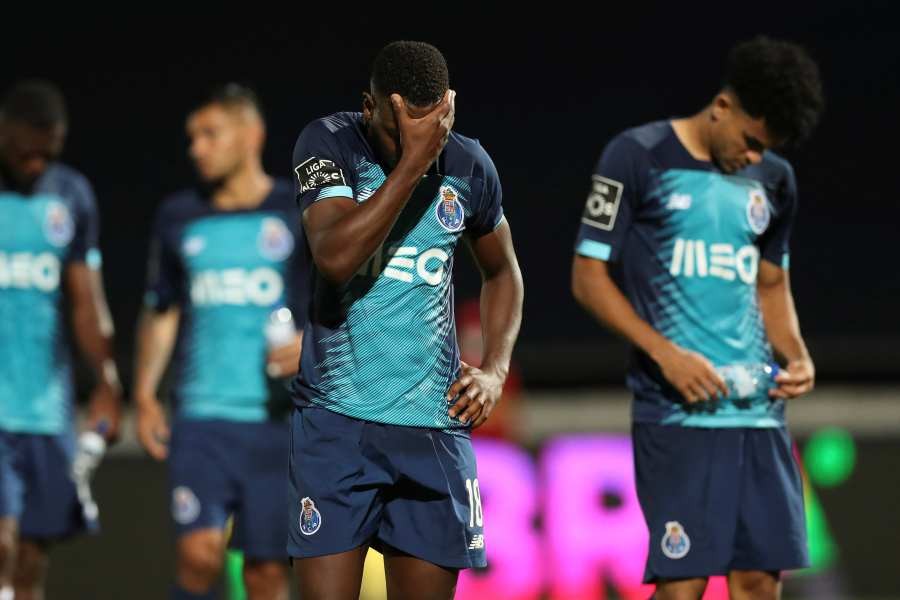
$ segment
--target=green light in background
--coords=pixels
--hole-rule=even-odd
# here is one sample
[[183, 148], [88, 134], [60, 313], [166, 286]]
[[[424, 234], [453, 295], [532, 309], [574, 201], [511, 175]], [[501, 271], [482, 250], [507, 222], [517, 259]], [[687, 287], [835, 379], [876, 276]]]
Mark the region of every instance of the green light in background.
[[229, 600], [247, 600], [247, 596], [243, 581], [243, 555], [240, 551], [232, 550], [228, 550], [226, 554], [225, 573], [226, 597]]
[[816, 485], [824, 487], [832, 487], [841, 484], [851, 475], [855, 465], [856, 455], [855, 443], [851, 435], [845, 430], [838, 428], [824, 428], [814, 433], [806, 443], [803, 454], [803, 463], [811, 482]]

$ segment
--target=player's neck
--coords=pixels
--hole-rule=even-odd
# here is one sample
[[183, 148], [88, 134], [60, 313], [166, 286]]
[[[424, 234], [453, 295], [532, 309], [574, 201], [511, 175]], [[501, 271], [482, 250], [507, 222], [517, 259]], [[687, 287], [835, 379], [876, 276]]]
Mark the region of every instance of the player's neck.
[[709, 121], [708, 108], [690, 117], [672, 120], [671, 125], [678, 139], [687, 151], [695, 160], [707, 162], [711, 160], [708, 125]]
[[273, 186], [273, 179], [266, 174], [260, 165], [253, 165], [236, 172], [224, 180], [213, 193], [212, 197], [214, 206], [220, 210], [245, 210], [255, 208], [261, 204], [269, 194]]

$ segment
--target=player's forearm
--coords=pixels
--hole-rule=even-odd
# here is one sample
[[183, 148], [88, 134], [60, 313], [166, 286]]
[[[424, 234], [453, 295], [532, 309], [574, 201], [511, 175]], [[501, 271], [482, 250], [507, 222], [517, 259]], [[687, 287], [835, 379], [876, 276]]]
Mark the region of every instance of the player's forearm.
[[177, 310], [172, 309], [164, 313], [155, 313], [149, 310], [145, 310], [140, 317], [137, 339], [138, 350], [135, 367], [135, 379], [134, 392], [136, 403], [141, 404], [156, 401], [156, 393], [161, 379], [171, 356], [177, 334], [178, 316]]
[[120, 387], [119, 377], [113, 356], [114, 343], [111, 326], [104, 325], [104, 318], [99, 307], [92, 306], [89, 302], [82, 302], [73, 306], [72, 322], [74, 337], [81, 353], [92, 370], [97, 381], [116, 389]]
[[776, 353], [789, 362], [796, 360], [809, 359], [809, 353], [801, 334], [798, 318], [788, 281], [784, 278], [776, 284], [767, 286], [760, 285], [758, 289], [759, 303], [769, 341]]
[[320, 233], [314, 234], [313, 251], [316, 264], [322, 274], [330, 281], [341, 284], [349, 280], [358, 270], [382, 245], [422, 177], [424, 173], [417, 168], [409, 166], [402, 161], [392, 172], [385, 182], [372, 197], [345, 213], [329, 227]]
[[494, 372], [504, 380], [508, 374], [512, 351], [520, 328], [524, 290], [521, 274], [517, 264], [513, 261], [501, 271], [485, 278], [482, 285], [481, 300], [482, 325], [485, 350], [481, 370]]
[[75, 264], [67, 271], [72, 310], [71, 322], [75, 341], [81, 353], [92, 370], [97, 381], [116, 389], [121, 386], [114, 358], [113, 326], [102, 288], [102, 277], [99, 271], [92, 270], [82, 264]]
[[649, 324], [638, 315], [631, 304], [607, 273], [605, 264], [599, 269], [594, 268], [587, 272], [590, 267], [599, 267], [588, 259], [576, 257], [573, 269], [572, 286], [573, 295], [579, 303], [584, 308], [599, 322], [635, 346], [642, 350], [658, 363], [661, 354], [671, 348], [672, 344]]

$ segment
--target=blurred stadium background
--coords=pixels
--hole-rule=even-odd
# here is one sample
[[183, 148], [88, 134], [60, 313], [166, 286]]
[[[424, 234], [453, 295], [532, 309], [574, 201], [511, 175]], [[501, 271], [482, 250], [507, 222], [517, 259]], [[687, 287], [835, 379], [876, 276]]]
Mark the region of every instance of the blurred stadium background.
[[[226, 19], [194, 16], [98, 18], [83, 25], [27, 19], [2, 36], [1, 89], [22, 76], [45, 76], [61, 85], [69, 104], [72, 125], [64, 159], [89, 175], [99, 197], [107, 290], [117, 327], [117, 354], [128, 384], [151, 218], [161, 196], [193, 181], [182, 123], [193, 98], [218, 82], [237, 80], [254, 86], [262, 97], [270, 128], [265, 165], [272, 174], [290, 176], [290, 154], [296, 135], [308, 120], [339, 110], [357, 110], [373, 55], [387, 40], [409, 38], [431, 41], [445, 53], [458, 97], [456, 130], [480, 139], [496, 161], [526, 283], [525, 315], [516, 357], [522, 387], [507, 413], [512, 426], [478, 445], [491, 568], [465, 577], [460, 598], [646, 598], [647, 592], [637, 587], [647, 535], [634, 504], [628, 448], [628, 396], [622, 387], [625, 347], [585, 316], [568, 293], [571, 247], [593, 164], [606, 141], [625, 127], [696, 110], [716, 91], [726, 50], [734, 41], [762, 32], [807, 44], [822, 67], [829, 107], [811, 143], [788, 154], [799, 177], [801, 212], [793, 239], [792, 281], [803, 330], [818, 366], [818, 390], [789, 407], [789, 418], [805, 468], [814, 569], [787, 578], [786, 597], [824, 599], [900, 599], [900, 477], [900, 338], [897, 224], [900, 220], [896, 166], [900, 95], [900, 45], [895, 21], [866, 3], [780, 4], [688, 10], [671, 5], [589, 17], [540, 4], [521, 21], [487, 9], [448, 18], [435, 6], [382, 27], [365, 15], [322, 5], [267, 21], [237, 10]], [[49, 599], [165, 598], [172, 573], [172, 545], [164, 467], [145, 457], [128, 432], [96, 476], [104, 534], [62, 545], [53, 553]], [[479, 281], [469, 261], [457, 262], [458, 298], [472, 297]]]

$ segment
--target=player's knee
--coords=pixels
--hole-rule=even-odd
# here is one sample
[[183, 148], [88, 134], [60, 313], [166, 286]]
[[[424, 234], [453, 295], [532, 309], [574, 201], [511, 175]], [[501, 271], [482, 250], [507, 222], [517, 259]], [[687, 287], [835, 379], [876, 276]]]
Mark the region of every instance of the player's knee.
[[190, 535], [178, 542], [178, 565], [181, 579], [188, 579], [193, 582], [203, 583], [205, 587], [213, 584], [221, 571], [223, 563], [223, 550], [221, 541], [218, 536], [196, 535]]
[[10, 530], [5, 530], [0, 526], [0, 583], [2, 583], [3, 576], [11, 570], [13, 562], [15, 558], [16, 548], [16, 535], [14, 531]]
[[246, 561], [244, 565], [243, 576], [248, 595], [251, 600], [275, 600], [282, 597], [283, 593], [287, 588], [287, 576], [285, 567], [281, 563], [270, 561], [261, 562], [253, 561]]
[[17, 598], [19, 593], [24, 594], [29, 591], [42, 589], [47, 569], [48, 559], [46, 550], [37, 544], [25, 542], [21, 544], [17, 550], [15, 568], [13, 572], [13, 584], [17, 591]]
[[771, 573], [760, 571], [741, 571], [739, 572], [732, 572], [729, 577], [729, 585], [737, 595], [742, 598], [765, 599], [773, 599], [777, 598], [778, 586], [778, 577]]

